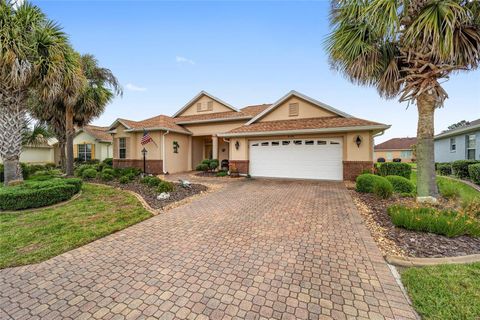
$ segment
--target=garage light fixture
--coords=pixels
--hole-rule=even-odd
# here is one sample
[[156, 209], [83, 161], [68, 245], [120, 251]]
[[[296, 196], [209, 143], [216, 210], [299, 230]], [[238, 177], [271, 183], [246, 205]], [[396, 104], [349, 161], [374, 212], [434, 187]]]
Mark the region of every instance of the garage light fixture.
[[236, 150], [238, 150], [240, 146], [240, 144], [238, 140], [237, 142], [236, 140], [235, 145]]
[[358, 148], [359, 148], [362, 142], [362, 138], [359, 134], [357, 137], [356, 135], [355, 142], [356, 144]]

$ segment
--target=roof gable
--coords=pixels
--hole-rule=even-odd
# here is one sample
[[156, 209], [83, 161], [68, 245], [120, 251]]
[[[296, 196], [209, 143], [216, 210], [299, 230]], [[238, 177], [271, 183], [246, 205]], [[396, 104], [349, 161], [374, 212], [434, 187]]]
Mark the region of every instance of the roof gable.
[[[178, 111], [173, 115], [173, 118], [181, 116], [187, 116], [199, 114], [206, 114], [220, 112], [226, 112], [230, 111], [239, 112], [239, 110], [222, 100], [212, 95], [205, 91], [201, 91], [185, 105]], [[211, 110], [206, 109], [201, 112], [197, 112], [196, 105], [197, 102], [201, 102], [202, 104], [206, 104], [207, 100], [213, 101], [214, 103]]]
[[[346, 118], [351, 118], [352, 116], [319, 101], [302, 94], [296, 91], [292, 90], [269, 107], [249, 121], [247, 125], [254, 123], [262, 119], [267, 117], [268, 114], [272, 113], [275, 109], [279, 108], [283, 108], [288, 101], [295, 98], [306, 102], [306, 105], [316, 107], [323, 111], [323, 116], [338, 116]], [[284, 119], [284, 120], [288, 120], [288, 114]], [[272, 116], [272, 120], [280, 120], [273, 117]], [[317, 115], [313, 117], [318, 117]]]

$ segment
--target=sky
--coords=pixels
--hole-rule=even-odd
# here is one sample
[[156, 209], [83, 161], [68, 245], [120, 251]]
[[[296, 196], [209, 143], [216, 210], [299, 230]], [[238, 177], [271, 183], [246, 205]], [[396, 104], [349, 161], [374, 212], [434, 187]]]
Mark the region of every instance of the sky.
[[[330, 68], [323, 41], [330, 32], [328, 20], [329, 1], [90, 1], [34, 1], [51, 18], [59, 23], [70, 37], [71, 43], [78, 52], [94, 54], [102, 66], [111, 69], [123, 85], [124, 94], [113, 101], [102, 116], [92, 123], [99, 125], [110, 125], [117, 118], [140, 120], [161, 114], [172, 115], [199, 92], [204, 90], [238, 108], [250, 105], [274, 102], [291, 90], [296, 90], [354, 116], [391, 125], [383, 136], [376, 138], [376, 143], [395, 137], [416, 136], [417, 106], [380, 98], [374, 88], [357, 86]], [[450, 97], [436, 113], [435, 124], [436, 134], [454, 122], [480, 118], [480, 70], [453, 75], [444, 85]]]

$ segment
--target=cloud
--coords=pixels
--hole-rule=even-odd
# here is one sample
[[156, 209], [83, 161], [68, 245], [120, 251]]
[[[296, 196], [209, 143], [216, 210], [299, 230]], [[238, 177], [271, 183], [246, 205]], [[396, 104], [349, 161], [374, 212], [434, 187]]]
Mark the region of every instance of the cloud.
[[184, 63], [194, 65], [195, 63], [196, 62], [192, 60], [181, 56], [176, 56], [176, 62], [179, 63]]
[[147, 90], [148, 89], [144, 87], [140, 87], [136, 85], [129, 83], [125, 86], [127, 90], [133, 91], [142, 92]]

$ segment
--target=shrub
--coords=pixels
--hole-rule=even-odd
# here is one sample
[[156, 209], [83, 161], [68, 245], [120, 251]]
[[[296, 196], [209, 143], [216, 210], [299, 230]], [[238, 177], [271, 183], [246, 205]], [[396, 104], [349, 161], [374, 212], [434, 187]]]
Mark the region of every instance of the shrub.
[[224, 177], [228, 175], [227, 171], [220, 171], [218, 172], [217, 172], [216, 176], [219, 177]]
[[130, 179], [128, 177], [124, 176], [123, 176], [119, 178], [119, 183], [124, 184], [126, 184], [130, 182]]
[[468, 235], [476, 237], [480, 237], [480, 222], [468, 216], [468, 215], [459, 213], [453, 210], [438, 210], [434, 208], [427, 208], [423, 207], [413, 208], [395, 205], [388, 208], [387, 211], [392, 220], [392, 223], [396, 226], [411, 230], [427, 232], [453, 237], [464, 235]]
[[387, 176], [386, 179], [392, 184], [394, 192], [396, 192], [402, 194], [408, 194], [413, 192], [415, 188], [415, 186], [410, 180], [400, 176]]
[[28, 181], [22, 184], [12, 187], [0, 188], [0, 210], [18, 210], [46, 206], [58, 203], [70, 199], [72, 196], [80, 191], [83, 182], [79, 179], [52, 179], [54, 180], [42, 181]]
[[82, 177], [84, 171], [90, 169], [94, 169], [96, 172], [96, 166], [94, 165], [86, 164], [82, 164], [76, 168], [74, 172], [75, 176]]
[[62, 174], [63, 173], [59, 170], [55, 169], [56, 170], [48, 170], [38, 171], [31, 175], [30, 174], [29, 180], [39, 181], [43, 181], [51, 179], [56, 177], [60, 177]]
[[102, 173], [110, 174], [110, 175], [114, 176], [114, 170], [110, 168], [104, 168], [102, 171]]
[[447, 176], [452, 174], [452, 167], [450, 163], [437, 163], [436, 165], [436, 169], [439, 174]]
[[205, 172], [209, 170], [209, 168], [208, 164], [201, 163], [196, 166], [196, 171], [203, 171]]
[[106, 172], [101, 172], [100, 175], [101, 180], [106, 181], [110, 181], [114, 179], [114, 178], [113, 174]]
[[154, 176], [147, 176], [141, 179], [141, 183], [143, 183], [151, 187], [156, 187], [163, 181], [159, 178]]
[[356, 191], [364, 193], [373, 193], [373, 190], [374, 186], [378, 181], [385, 180], [385, 178], [372, 174], [362, 174], [357, 177], [356, 182]]
[[142, 170], [138, 168], [128, 167], [126, 168], [115, 168], [113, 169], [115, 178], [116, 177], [119, 177], [129, 175], [133, 176], [134, 178], [142, 173]]
[[174, 191], [174, 187], [173, 183], [172, 183], [168, 181], [164, 181], [162, 180], [158, 185], [156, 189], [157, 192], [159, 193], [168, 192], [172, 192]]
[[468, 170], [470, 179], [475, 183], [480, 185], [480, 163], [476, 163], [478, 164], [472, 164], [468, 166]]
[[452, 164], [452, 170], [455, 175], [459, 178], [464, 179], [469, 177], [468, 166], [479, 162], [472, 160], [457, 160], [459, 161], [454, 161]]
[[393, 175], [400, 176], [405, 178], [410, 179], [412, 169], [410, 165], [406, 163], [390, 162], [388, 163], [384, 163], [379, 166], [378, 171], [379, 175], [384, 176], [388, 176]]
[[85, 179], [91, 179], [95, 178], [97, 174], [97, 170], [93, 169], [94, 168], [90, 168], [85, 170], [82, 172], [82, 178]]
[[386, 179], [382, 179], [375, 182], [373, 188], [373, 193], [377, 196], [383, 199], [387, 199], [391, 197], [393, 193], [393, 187], [391, 183], [387, 180]]
[[211, 159], [209, 164], [209, 168], [210, 170], [214, 170], [218, 168], [219, 164], [219, 163], [218, 159]]
[[107, 158], [105, 159], [104, 159], [102, 163], [104, 163], [106, 165], [111, 167], [112, 165], [113, 167], [113, 158]]

